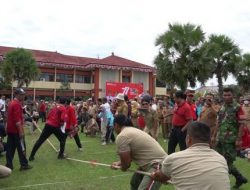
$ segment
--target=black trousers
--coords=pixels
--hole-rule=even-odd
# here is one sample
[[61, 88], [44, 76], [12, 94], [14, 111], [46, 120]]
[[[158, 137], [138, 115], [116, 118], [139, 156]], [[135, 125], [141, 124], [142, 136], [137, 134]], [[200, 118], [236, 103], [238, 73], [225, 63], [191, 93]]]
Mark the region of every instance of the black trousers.
[[21, 139], [18, 134], [7, 134], [7, 139], [6, 162], [6, 167], [13, 169], [13, 159], [15, 154], [16, 148], [18, 153], [20, 165], [22, 166], [26, 166], [28, 165], [28, 161], [26, 157], [26, 148], [25, 141], [24, 137]]
[[186, 148], [186, 141], [185, 143], [186, 135], [186, 131], [182, 132], [181, 129], [183, 128], [175, 126], [172, 129], [169, 139], [168, 144], [168, 153], [169, 155], [175, 152], [175, 147], [176, 149], [177, 144], [179, 144], [180, 150], [185, 150]]
[[61, 130], [59, 126], [58, 128], [48, 125], [49, 124], [45, 124], [45, 126], [39, 138], [36, 142], [32, 150], [30, 157], [34, 157], [37, 151], [46, 139], [52, 134], [54, 134], [56, 136], [60, 143], [60, 147], [59, 156], [62, 156], [64, 152], [65, 146], [65, 142], [66, 140], [65, 135]]
[[46, 120], [46, 112], [41, 112], [40, 111], [39, 116], [42, 120], [42, 122], [45, 122]]
[[114, 143], [115, 141], [115, 137], [113, 133], [113, 131], [114, 127], [112, 127], [108, 126], [107, 129], [106, 135], [105, 139], [106, 137], [106, 142], [109, 143], [110, 138]]
[[[74, 139], [78, 147], [78, 148], [82, 148], [82, 143], [81, 145], [80, 139], [78, 133], [77, 133], [74, 135]], [[66, 133], [70, 132], [66, 130], [65, 137], [66, 140], [68, 136], [68, 134]]]

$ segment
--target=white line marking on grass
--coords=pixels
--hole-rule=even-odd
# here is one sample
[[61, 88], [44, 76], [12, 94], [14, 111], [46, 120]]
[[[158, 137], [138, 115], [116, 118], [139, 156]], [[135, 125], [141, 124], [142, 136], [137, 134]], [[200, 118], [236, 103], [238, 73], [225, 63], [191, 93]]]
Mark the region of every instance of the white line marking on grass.
[[65, 181], [63, 182], [59, 182], [49, 183], [35, 184], [22, 186], [10, 187], [5, 188], [1, 188], [0, 190], [6, 190], [13, 189], [26, 188], [40, 186], [52, 185], [65, 183], [69, 183], [72, 181]]
[[120, 174], [122, 175], [109, 176], [104, 177], [104, 176], [99, 177], [99, 179], [104, 179], [113, 178], [127, 176], [132, 174]]

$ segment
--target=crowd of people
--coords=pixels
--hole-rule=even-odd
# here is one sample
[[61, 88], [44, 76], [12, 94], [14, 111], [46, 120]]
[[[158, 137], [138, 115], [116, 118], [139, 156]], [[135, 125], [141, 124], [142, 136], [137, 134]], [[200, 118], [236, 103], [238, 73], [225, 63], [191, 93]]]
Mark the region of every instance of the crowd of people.
[[[0, 176], [8, 176], [13, 168], [13, 160], [16, 148], [18, 153], [20, 164], [20, 170], [32, 169], [28, 162], [35, 160], [35, 156], [41, 145], [51, 134], [55, 135], [61, 145], [58, 154], [58, 159], [65, 159], [64, 149], [67, 137], [74, 138], [78, 149], [82, 152], [83, 148], [78, 133], [83, 133], [92, 137], [100, 138], [100, 143], [104, 146], [116, 142], [120, 160], [112, 164], [113, 169], [119, 168], [126, 171], [133, 161], [139, 166], [139, 170], [150, 172], [151, 176], [135, 173], [131, 179], [131, 189], [159, 189], [162, 183], [168, 183], [169, 179], [178, 189], [210, 189], [230, 189], [228, 174], [232, 174], [236, 180], [235, 187], [238, 188], [248, 181], [233, 164], [237, 156], [250, 158], [250, 109], [250, 96], [241, 97], [237, 102], [231, 88], [223, 88], [223, 101], [218, 101], [212, 93], [208, 93], [203, 97], [199, 97], [195, 102], [194, 95], [191, 91], [184, 92], [180, 91], [175, 92], [173, 98], [167, 95], [160, 99], [154, 98], [147, 94], [130, 99], [125, 94], [119, 94], [114, 98], [110, 99], [106, 97], [95, 100], [91, 98], [86, 101], [71, 101], [70, 99], [61, 97], [57, 102], [52, 101], [48, 102], [42, 100], [38, 102], [24, 103], [25, 91], [19, 87], [15, 91], [15, 98], [11, 101], [7, 100], [2, 96], [0, 102], [0, 152], [6, 151], [6, 166], [0, 166]], [[38, 124], [39, 118], [45, 125], [40, 136], [34, 145], [27, 160], [24, 133], [24, 127], [28, 127], [31, 134], [39, 128]], [[167, 151], [163, 150], [158, 141], [160, 133], [167, 144]], [[180, 152], [175, 153], [178, 144]], [[7, 134], [7, 142], [3, 141]]]

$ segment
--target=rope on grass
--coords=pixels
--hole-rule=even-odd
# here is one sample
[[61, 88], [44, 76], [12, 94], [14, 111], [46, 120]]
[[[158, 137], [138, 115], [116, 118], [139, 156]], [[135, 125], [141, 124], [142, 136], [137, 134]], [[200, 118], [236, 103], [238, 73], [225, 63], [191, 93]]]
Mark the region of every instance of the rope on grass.
[[[88, 161], [76, 159], [68, 157], [68, 158], [65, 159], [69, 160], [83, 163], [90, 164], [93, 166], [98, 166], [96, 165], [100, 166], [109, 167], [111, 168], [111, 165], [109, 164], [100, 163], [95, 161]], [[148, 176], [151, 176], [151, 173], [149, 172], [142, 171], [140, 170], [136, 170], [128, 169], [127, 171], [136, 173]], [[58, 151], [55, 147], [49, 140], [48, 138], [47, 141], [56, 152], [58, 152]], [[42, 133], [41, 129], [38, 127], [37, 127], [40, 132], [41, 133]], [[120, 169], [120, 167], [117, 167], [117, 169]]]
[[[71, 158], [67, 158], [65, 159], [70, 160], [83, 163], [91, 164], [93, 166], [101, 166], [110, 167], [111, 169], [111, 165], [109, 164], [99, 163], [95, 161], [88, 161], [82, 160]], [[136, 170], [128, 169], [127, 171], [133, 172], [144, 175], [150, 176], [151, 174], [152, 173], [142, 171], [140, 170]], [[120, 169], [120, 167], [117, 167], [117, 169]]]

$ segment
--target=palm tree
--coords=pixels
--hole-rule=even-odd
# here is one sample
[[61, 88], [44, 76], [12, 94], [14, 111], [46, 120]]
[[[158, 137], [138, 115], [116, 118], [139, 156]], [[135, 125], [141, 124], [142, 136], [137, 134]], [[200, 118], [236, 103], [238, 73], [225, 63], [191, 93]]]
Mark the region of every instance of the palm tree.
[[229, 74], [233, 74], [234, 76], [238, 73], [237, 72], [241, 58], [240, 55], [240, 51], [239, 47], [235, 44], [233, 40], [228, 37], [224, 35], [211, 35], [208, 40], [208, 41], [204, 43], [202, 49], [203, 57], [211, 61], [207, 61], [207, 63], [210, 62], [211, 68], [211, 78], [214, 74], [216, 77], [218, 82], [219, 92], [220, 97], [222, 97], [223, 89], [223, 79], [226, 80]]
[[195, 87], [197, 81], [204, 83], [209, 77], [209, 64], [204, 64], [203, 60], [201, 57], [202, 53], [200, 48], [205, 39], [204, 34], [200, 26], [196, 26], [188, 23], [184, 25], [178, 24], [169, 25], [169, 30], [164, 33], [157, 38], [155, 45], [159, 47], [159, 52], [154, 61], [157, 68], [157, 77], [162, 81], [166, 82], [168, 85], [180, 87], [182, 90], [186, 90], [187, 86]]
[[14, 50], [7, 53], [2, 66], [1, 73], [3, 77], [6, 82], [10, 82], [17, 81], [17, 87], [21, 87], [24, 85], [28, 86], [31, 81], [32, 80], [36, 79], [40, 72], [35, 60], [31, 52], [22, 48], [18, 48]]
[[238, 75], [237, 76], [236, 78], [240, 87], [242, 92], [245, 93], [243, 92], [248, 92], [250, 89], [250, 84], [249, 86], [250, 78], [250, 53], [249, 53], [242, 55], [242, 61], [240, 62]]

